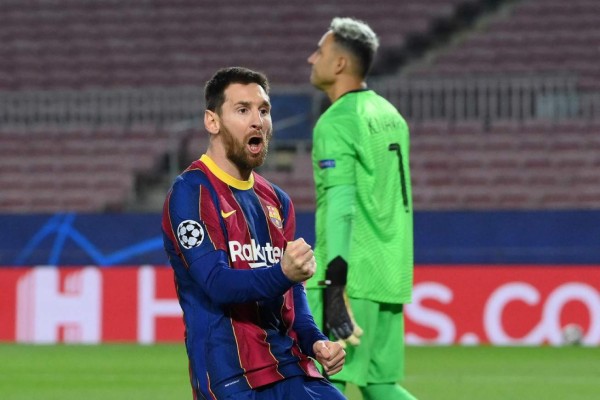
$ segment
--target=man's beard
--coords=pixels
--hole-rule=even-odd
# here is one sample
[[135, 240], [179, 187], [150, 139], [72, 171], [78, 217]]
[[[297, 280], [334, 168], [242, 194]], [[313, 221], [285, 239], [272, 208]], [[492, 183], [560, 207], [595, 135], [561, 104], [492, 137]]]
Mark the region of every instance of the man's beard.
[[265, 139], [263, 139], [261, 151], [255, 155], [248, 150], [246, 141], [241, 142], [232, 135], [222, 123], [220, 133], [222, 134], [227, 158], [237, 166], [240, 171], [250, 171], [262, 165], [266, 158], [268, 151], [268, 145], [271, 134], [267, 134]]

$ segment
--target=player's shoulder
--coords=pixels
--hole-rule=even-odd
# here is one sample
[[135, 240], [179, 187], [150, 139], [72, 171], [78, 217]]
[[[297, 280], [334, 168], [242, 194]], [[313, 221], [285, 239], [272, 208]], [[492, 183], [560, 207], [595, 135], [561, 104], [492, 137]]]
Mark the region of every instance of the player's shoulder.
[[201, 187], [212, 188], [212, 185], [205, 171], [198, 165], [194, 163], [175, 178], [171, 187], [172, 195], [187, 195], [193, 193], [198, 193]]
[[331, 125], [344, 125], [353, 126], [363, 118], [365, 105], [381, 103], [383, 101], [387, 101], [371, 89], [366, 89], [348, 93], [342, 96], [329, 107], [322, 115], [317, 124], [324, 126]]
[[276, 184], [270, 181], [258, 173], [254, 172], [254, 188], [256, 192], [269, 196], [269, 195], [274, 196], [273, 200], [277, 199], [277, 201], [283, 205], [290, 203], [291, 199], [289, 195], [280, 187]]
[[348, 132], [354, 130], [361, 117], [356, 107], [337, 107], [334, 109], [328, 109], [318, 120], [314, 128], [316, 133], [323, 132], [327, 132], [329, 135], [332, 132]]
[[399, 114], [398, 109], [386, 98], [380, 94], [372, 90], [367, 93], [369, 94], [362, 97], [360, 104], [358, 106], [362, 109], [368, 109], [370, 112], [393, 113]]
[[386, 121], [392, 121], [395, 126], [407, 127], [406, 121], [398, 109], [386, 98], [372, 91], [373, 94], [370, 99], [364, 102], [361, 106], [361, 114], [368, 120], [386, 119]]

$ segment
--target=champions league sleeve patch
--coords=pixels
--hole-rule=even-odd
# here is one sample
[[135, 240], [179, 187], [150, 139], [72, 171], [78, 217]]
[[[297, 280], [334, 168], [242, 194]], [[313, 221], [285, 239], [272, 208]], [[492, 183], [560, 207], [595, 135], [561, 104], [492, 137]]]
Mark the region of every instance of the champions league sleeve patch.
[[324, 160], [320, 160], [318, 163], [319, 167], [322, 169], [330, 168], [334, 168], [335, 166], [335, 160], [331, 159], [328, 159]]
[[201, 244], [204, 238], [204, 231], [202, 227], [198, 222], [191, 220], [185, 220], [179, 224], [177, 230], [177, 234], [178, 240], [181, 246], [186, 249], [189, 249], [197, 247]]

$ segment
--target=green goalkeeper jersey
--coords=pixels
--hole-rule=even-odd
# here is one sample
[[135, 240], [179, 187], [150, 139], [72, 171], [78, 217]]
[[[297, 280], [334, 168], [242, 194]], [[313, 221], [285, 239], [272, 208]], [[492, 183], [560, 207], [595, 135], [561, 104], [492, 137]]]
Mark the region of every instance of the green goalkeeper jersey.
[[[409, 162], [409, 132], [406, 122], [393, 105], [373, 91], [364, 89], [347, 93], [335, 101], [319, 119], [314, 129], [312, 159], [317, 199], [315, 256], [317, 261], [317, 273], [307, 284], [308, 289], [318, 287], [318, 282], [323, 281], [327, 264], [339, 254], [348, 262], [347, 294], [351, 297], [387, 303], [409, 303], [412, 295], [413, 277], [413, 216]], [[328, 203], [327, 190], [342, 185], [355, 188], [354, 194], [351, 229], [345, 243], [326, 243], [337, 241], [345, 235], [337, 235], [338, 224], [326, 224], [327, 214], [341, 205]]]

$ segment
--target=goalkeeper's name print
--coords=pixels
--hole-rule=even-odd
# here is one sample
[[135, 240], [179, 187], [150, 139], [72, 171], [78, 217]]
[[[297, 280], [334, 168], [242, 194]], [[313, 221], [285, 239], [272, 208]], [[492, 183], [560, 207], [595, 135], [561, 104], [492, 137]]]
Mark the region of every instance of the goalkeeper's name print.
[[394, 132], [400, 130], [402, 127], [402, 120], [396, 117], [395, 115], [392, 117], [386, 114], [379, 118], [373, 118], [371, 117], [367, 118], [367, 124], [371, 135], [377, 134], [385, 132]]

